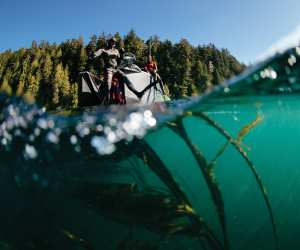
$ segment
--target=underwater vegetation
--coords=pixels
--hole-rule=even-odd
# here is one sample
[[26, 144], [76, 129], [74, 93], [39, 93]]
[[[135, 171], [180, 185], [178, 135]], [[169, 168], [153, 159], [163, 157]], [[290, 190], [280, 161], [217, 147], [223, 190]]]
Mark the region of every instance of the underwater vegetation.
[[[218, 237], [201, 216], [194, 209], [191, 203], [174, 177], [153, 149], [144, 140], [135, 140], [136, 149], [131, 153], [144, 162], [157, 176], [165, 185], [167, 189], [157, 189], [153, 187], [140, 188], [137, 183], [112, 183], [108, 184], [88, 183], [84, 183], [74, 196], [86, 204], [86, 206], [104, 216], [120, 223], [128, 225], [131, 229], [134, 225], [142, 226], [160, 235], [159, 239], [155, 245], [149, 246], [149, 249], [159, 249], [159, 244], [171, 237], [179, 234], [199, 240], [201, 246], [205, 249], [230, 249], [230, 244], [227, 233], [226, 215], [224, 209], [224, 203], [221, 191], [218, 185], [214, 172], [217, 160], [222, 154], [229, 143], [233, 145], [246, 162], [253, 174], [264, 198], [273, 228], [274, 240], [277, 249], [278, 247], [278, 237], [273, 214], [267, 192], [259, 175], [254, 165], [248, 157], [246, 152], [241, 148], [242, 139], [264, 119], [259, 115], [247, 125], [243, 126], [235, 139], [225, 130], [213, 120], [203, 112], [187, 112], [172, 122], [168, 122], [167, 126], [175, 132], [186, 144], [193, 154], [204, 177], [211, 194], [219, 219], [223, 234], [223, 243]], [[184, 127], [183, 121], [186, 116], [193, 116], [205, 121], [227, 139], [227, 143], [218, 151], [213, 161], [209, 162], [205, 159], [204, 155], [190, 139], [187, 134]], [[145, 249], [145, 245], [135, 239], [131, 239], [130, 243], [122, 241], [121, 245], [133, 247], [133, 249]], [[129, 228], [129, 235], [133, 236]]]

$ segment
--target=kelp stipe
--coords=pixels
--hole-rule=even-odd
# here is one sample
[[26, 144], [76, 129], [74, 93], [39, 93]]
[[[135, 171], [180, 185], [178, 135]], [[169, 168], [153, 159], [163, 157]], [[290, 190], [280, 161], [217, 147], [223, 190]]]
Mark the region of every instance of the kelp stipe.
[[194, 143], [192, 143], [187, 134], [183, 124], [183, 117], [179, 117], [176, 121], [172, 123], [168, 123], [168, 127], [180, 136], [184, 141], [191, 151], [196, 160], [199, 167], [203, 175], [211, 195], [218, 215], [224, 238], [224, 249], [230, 249], [228, 237], [227, 232], [226, 219], [224, 207], [224, 203], [222, 195], [220, 190], [216, 182], [212, 168], [209, 168], [207, 161], [204, 156]]
[[[268, 197], [266, 189], [263, 184], [262, 180], [257, 171], [255, 166], [237, 141], [224, 129], [215, 121], [209, 117], [209, 116], [202, 112], [193, 112], [192, 114], [193, 116], [205, 121], [214, 128], [222, 135], [227, 139], [229, 143], [233, 145], [234, 147], [246, 162], [254, 176], [257, 183], [262, 194], [268, 211], [272, 226], [273, 234], [275, 242], [275, 246], [276, 250], [280, 249], [279, 248], [279, 242], [278, 235], [275, 223], [274, 215], [272, 209], [271, 204]], [[191, 115], [191, 112], [188, 112], [187, 115]]]
[[[242, 128], [238, 134], [237, 137], [236, 141], [238, 145], [242, 146], [242, 141], [245, 136], [264, 119], [262, 115], [257, 114], [256, 119], [251, 122], [243, 127]], [[208, 165], [209, 165], [210, 168], [214, 168], [215, 165], [218, 158], [222, 156], [222, 155], [230, 144], [230, 142], [228, 139], [225, 144], [220, 148], [215, 156]], [[249, 147], [248, 150], [250, 150]]]
[[136, 142], [138, 146], [141, 150], [139, 153], [140, 157], [145, 160], [150, 169], [158, 176], [173, 193], [178, 201], [186, 205], [194, 212], [186, 214], [190, 220], [192, 224], [196, 225], [196, 229], [198, 233], [200, 240], [206, 240], [207, 244], [212, 249], [218, 250], [224, 249], [221, 243], [213, 232], [206, 223], [201, 217], [197, 215], [192, 207], [191, 203], [185, 194], [177, 183], [175, 179], [161, 160], [149, 145], [145, 142], [141, 140]]

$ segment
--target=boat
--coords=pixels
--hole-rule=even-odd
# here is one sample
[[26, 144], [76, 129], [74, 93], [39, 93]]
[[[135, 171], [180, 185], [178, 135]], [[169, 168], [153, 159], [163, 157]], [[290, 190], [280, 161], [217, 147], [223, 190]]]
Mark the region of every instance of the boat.
[[169, 97], [164, 92], [162, 84], [155, 80], [151, 74], [142, 70], [140, 67], [135, 64], [136, 59], [134, 54], [130, 53], [125, 53], [121, 62], [117, 69], [115, 70], [112, 81], [112, 87], [109, 94], [108, 91], [107, 84], [97, 76], [87, 71], [81, 73], [81, 83], [79, 87], [79, 105], [82, 106], [106, 105], [113, 104], [142, 104], [146, 105], [169, 100]]

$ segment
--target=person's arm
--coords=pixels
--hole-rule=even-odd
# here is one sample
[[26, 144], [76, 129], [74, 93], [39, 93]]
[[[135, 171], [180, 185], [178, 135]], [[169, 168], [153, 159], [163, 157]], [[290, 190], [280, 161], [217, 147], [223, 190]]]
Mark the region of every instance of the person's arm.
[[154, 69], [155, 74], [158, 70], [158, 67], [156, 62], [154, 62], [155, 67], [154, 68]]
[[122, 46], [122, 48], [120, 48], [119, 52], [120, 58], [122, 58], [125, 52], [125, 50]]
[[144, 66], [144, 69], [147, 73], [148, 71], [148, 63]]
[[98, 57], [102, 55], [103, 52], [104, 54], [105, 50], [104, 49], [100, 49], [94, 53], [94, 58]]

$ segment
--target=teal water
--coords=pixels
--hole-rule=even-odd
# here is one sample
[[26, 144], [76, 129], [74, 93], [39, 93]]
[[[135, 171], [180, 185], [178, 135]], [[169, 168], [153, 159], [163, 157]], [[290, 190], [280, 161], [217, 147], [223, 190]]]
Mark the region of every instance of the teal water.
[[209, 249], [296, 249], [300, 244], [298, 233], [300, 199], [298, 193], [300, 185], [299, 123], [300, 117], [298, 47], [272, 58], [252, 68], [243, 75], [200, 97], [149, 106], [99, 108], [84, 110], [69, 116], [48, 113], [34, 105], [25, 104], [21, 99], [2, 95], [0, 99], [1, 112], [0, 119], [0, 205], [0, 249]]
[[[298, 198], [300, 171], [297, 166], [300, 162], [299, 149], [299, 96], [273, 96], [237, 98], [243, 102], [236, 106], [237, 99], [228, 99], [223, 103], [221, 111], [218, 105], [206, 113], [231, 134], [235, 137], [243, 126], [254, 121], [258, 113], [264, 120], [256, 126], [243, 140], [243, 147], [254, 164], [267, 190], [274, 214], [279, 237], [280, 249], [292, 249], [300, 243], [297, 238], [299, 221], [298, 210], [300, 204]], [[275, 249], [271, 225], [266, 207], [263, 198], [253, 175], [247, 166], [245, 161], [233, 146], [229, 146], [216, 162], [215, 169], [216, 178], [224, 199], [231, 249]], [[169, 167], [180, 184], [189, 195], [192, 202], [202, 216], [218, 228], [217, 216], [209, 192], [201, 174], [195, 174], [200, 172], [194, 158], [181, 139], [168, 129], [164, 128], [146, 137], [149, 142]], [[219, 150], [226, 142], [219, 132], [205, 122], [193, 117], [188, 117], [184, 122], [187, 131], [193, 142], [198, 146], [209, 162], [213, 160]], [[260, 104], [258, 109], [256, 103]]]

